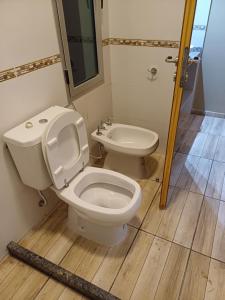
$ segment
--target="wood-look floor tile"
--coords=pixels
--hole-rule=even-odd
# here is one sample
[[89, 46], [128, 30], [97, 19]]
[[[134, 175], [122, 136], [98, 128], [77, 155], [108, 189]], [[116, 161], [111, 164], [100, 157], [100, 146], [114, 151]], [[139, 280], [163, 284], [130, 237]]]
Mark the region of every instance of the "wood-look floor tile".
[[174, 239], [174, 243], [175, 242], [188, 248], [191, 246], [193, 239], [200, 211], [201, 205], [203, 200], [203, 196], [195, 193], [189, 192], [179, 223], [176, 232]]
[[225, 201], [225, 175], [224, 178], [222, 189], [221, 196], [220, 200]]
[[206, 116], [204, 116], [204, 119], [201, 125], [200, 131], [203, 132], [207, 133], [211, 133], [212, 131], [211, 129], [213, 125], [214, 117]]
[[37, 295], [37, 296], [32, 299], [39, 300], [58, 300], [61, 294], [65, 288], [65, 285], [58, 282], [52, 279], [49, 279], [47, 282]]
[[212, 165], [212, 166], [208, 182], [206, 190], [205, 195], [209, 197], [219, 199], [221, 198], [224, 180], [225, 174], [225, 163], [214, 161]]
[[187, 130], [187, 131], [180, 146], [178, 150], [178, 152], [186, 154], [190, 154], [190, 150], [191, 150], [193, 143], [194, 145], [195, 140], [198, 135], [198, 132], [197, 131], [193, 131]]
[[179, 149], [186, 134], [187, 130], [188, 129], [179, 128], [178, 126], [176, 136], [175, 146], [175, 150], [173, 151], [177, 152]]
[[195, 176], [197, 170], [200, 157], [196, 156], [188, 155], [186, 159], [182, 169], [180, 175], [176, 184], [177, 187], [184, 189], [190, 190], [191, 185]]
[[0, 285], [1, 283], [6, 277], [9, 273], [13, 271], [14, 268], [18, 262], [19, 261], [14, 258], [10, 256], [6, 256], [0, 263]]
[[[47, 281], [48, 277], [42, 273], [35, 270], [34, 269], [28, 278], [27, 278], [16, 292], [16, 293], [13, 298], [14, 300], [29, 299], [34, 299], [34, 296], [38, 294], [38, 293]], [[46, 260], [47, 259], [57, 264], [60, 262], [71, 247], [77, 236], [67, 228], [66, 228], [64, 232], [62, 234], [58, 239], [54, 245], [49, 251], [46, 256]]]
[[209, 131], [209, 133], [213, 134], [214, 135], [221, 135], [221, 133], [222, 133], [225, 126], [225, 119], [221, 118], [218, 118], [214, 117], [213, 120], [211, 127]]
[[[30, 244], [28, 240], [24, 240], [22, 242], [32, 247], [31, 248], [34, 252], [45, 257], [49, 251], [55, 244], [59, 237], [65, 229], [65, 225], [66, 211], [63, 209], [59, 215], [58, 210], [53, 218], [54, 221], [49, 222], [49, 226], [43, 231], [41, 235], [37, 234], [39, 238], [34, 245], [32, 242]], [[2, 299], [11, 299], [16, 292], [29, 277], [32, 273], [33, 269], [27, 265], [20, 262], [13, 268], [13, 272], [10, 272], [1, 283], [0, 286], [1, 295]], [[56, 215], [59, 218], [55, 218]], [[20, 274], [20, 276], [17, 275]]]
[[190, 148], [189, 152], [185, 152], [191, 155], [201, 156], [203, 152], [204, 147], [207, 139], [207, 134], [205, 133], [199, 132], [196, 134], [194, 134], [194, 140]]
[[225, 162], [225, 138], [224, 136], [220, 136], [217, 146], [214, 159], [217, 161], [221, 162]]
[[214, 243], [213, 244], [212, 257], [214, 258], [222, 261], [225, 262], [225, 202], [221, 201], [220, 200], [220, 204], [217, 222], [215, 233]]
[[168, 240], [172, 241], [174, 237], [183, 209], [188, 195], [188, 191], [176, 188], [175, 187], [168, 203], [168, 206], [163, 215], [158, 229], [156, 233], [157, 236], [164, 238]]
[[192, 252], [189, 259], [187, 268], [180, 297], [179, 299], [182, 300], [203, 300], [204, 298], [208, 275], [209, 270], [210, 258], [207, 257], [195, 252]]
[[195, 236], [192, 249], [205, 255], [210, 256], [211, 256], [214, 238], [217, 221], [219, 206], [219, 201], [215, 199], [211, 198], [205, 197], [203, 203], [199, 219]]
[[172, 300], [177, 300], [179, 296], [180, 291], [183, 278], [188, 260], [190, 250], [181, 246], [174, 244], [172, 244], [166, 263], [165, 267], [162, 274], [154, 300], [163, 300], [167, 299]]
[[[103, 246], [99, 246], [99, 245], [95, 243], [85, 239], [79, 236], [71, 248], [65, 256], [60, 264], [64, 268], [73, 273], [76, 273], [77, 268], [82, 265], [86, 262], [90, 262], [90, 259], [96, 255], [100, 256], [101, 254], [102, 260], [109, 249]], [[56, 281], [50, 278], [35, 299], [42, 300], [53, 300], [58, 299], [65, 289], [65, 285], [60, 284]]]
[[124, 300], [129, 299], [131, 295], [136, 283], [145, 261], [148, 254], [154, 238], [151, 234], [149, 234], [139, 231], [139, 232], [129, 252], [115, 281], [111, 290], [113, 294]]
[[190, 128], [195, 117], [195, 115], [188, 113], [182, 113], [184, 114], [180, 114], [179, 119], [179, 127], [185, 129], [190, 129]]
[[170, 242], [160, 239], [156, 237], [153, 242], [146, 260], [131, 297], [131, 299], [142, 299], [149, 300], [154, 299], [158, 284], [160, 280], [169, 252], [171, 246]]
[[191, 125], [189, 129], [193, 131], [201, 131], [203, 120], [204, 122], [204, 116], [198, 115], [193, 115], [193, 119]]
[[186, 160], [187, 156], [184, 154], [180, 153], [176, 153], [176, 154], [173, 161], [172, 166], [171, 174], [170, 179], [170, 185], [175, 187], [178, 180], [184, 164]]
[[[161, 190], [160, 189], [157, 193], [157, 194], [145, 218], [141, 228], [141, 229], [155, 235], [161, 222], [161, 220], [165, 212], [165, 210], [163, 210], [159, 209], [160, 198], [161, 194]], [[171, 198], [174, 188], [172, 187], [170, 187], [168, 195], [168, 201], [170, 201], [170, 196]]]
[[156, 182], [157, 181], [148, 180], [145, 184], [142, 190], [142, 199], [141, 204], [135, 216], [129, 223], [129, 224], [134, 226], [137, 228], [139, 228], [150, 206], [160, 186], [160, 183]]
[[191, 185], [190, 190], [191, 191], [195, 193], [204, 194], [205, 192], [208, 181], [209, 178], [212, 165], [212, 161], [204, 158], [200, 158], [199, 162], [197, 166], [196, 172]]
[[219, 139], [219, 136], [208, 134], [207, 137], [205, 144], [203, 148], [202, 154], [201, 157], [206, 158], [211, 160], [214, 159], [218, 143]]
[[[87, 251], [85, 257], [80, 263], [76, 269], [75, 274], [83, 278], [88, 281], [91, 281], [97, 271], [101, 265], [104, 259], [104, 258], [108, 251], [107, 247], [105, 247], [94, 243], [90, 242], [93, 246], [92, 251]], [[59, 298], [60, 300], [67, 299], [74, 299], [79, 300], [77, 299], [82, 299], [82, 297], [79, 293], [72, 290], [68, 288], [64, 288], [64, 289]]]
[[134, 227], [129, 227], [128, 230], [128, 235], [125, 241], [124, 241], [120, 244], [109, 249], [108, 253], [105, 257], [103, 262], [93, 278], [92, 282], [98, 286], [104, 289], [109, 290], [114, 281], [121, 266], [126, 257], [126, 256], [137, 233], [137, 229], [133, 228]]
[[205, 296], [204, 300], [224, 300], [225, 298], [225, 264], [211, 259], [209, 271], [208, 283], [207, 284]]

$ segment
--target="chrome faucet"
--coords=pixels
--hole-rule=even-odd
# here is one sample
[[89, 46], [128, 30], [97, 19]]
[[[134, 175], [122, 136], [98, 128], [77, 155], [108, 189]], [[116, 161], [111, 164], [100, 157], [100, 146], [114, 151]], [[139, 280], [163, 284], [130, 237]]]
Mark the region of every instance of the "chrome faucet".
[[104, 122], [102, 120], [100, 123], [100, 126], [99, 126], [101, 130], [105, 130], [106, 129], [104, 125]]
[[98, 125], [96, 134], [99, 136], [101, 136], [103, 134], [100, 130], [100, 125], [99, 127]]
[[109, 117], [105, 123], [107, 126], [112, 126], [112, 122], [110, 118]]

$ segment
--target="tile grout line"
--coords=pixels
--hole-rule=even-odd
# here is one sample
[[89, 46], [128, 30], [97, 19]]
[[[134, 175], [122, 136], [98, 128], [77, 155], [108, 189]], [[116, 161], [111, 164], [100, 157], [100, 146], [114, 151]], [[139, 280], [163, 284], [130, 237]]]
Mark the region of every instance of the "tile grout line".
[[121, 264], [115, 277], [109, 289], [110, 292], [115, 282], [117, 277], [118, 277], [120, 271], [129, 253], [131, 248], [133, 245], [138, 235], [139, 231], [138, 229], [131, 243], [129, 248], [128, 249], [124, 258]]
[[[187, 263], [184, 274], [182, 281], [182, 282], [178, 298], [179, 300], [183, 289], [184, 283], [184, 281], [186, 277], [187, 272], [188, 264], [189, 263], [191, 254], [193, 250], [192, 249], [194, 241], [194, 240], [196, 233], [199, 221], [201, 212], [203, 205], [203, 201], [205, 201], [205, 195], [208, 184], [211, 171], [212, 169], [213, 161], [212, 159], [212, 163], [210, 168], [209, 175], [207, 180], [206, 187], [204, 191], [203, 197], [197, 221], [195, 231], [193, 235], [192, 243], [191, 243], [189, 255], [187, 262]], [[207, 279], [208, 281], [208, 277], [209, 271], [208, 269]], [[205, 289], [206, 291], [206, 286]]]
[[172, 247], [172, 242], [170, 242], [170, 248], [168, 252], [168, 254], [166, 258], [166, 260], [161, 273], [160, 276], [160, 278], [158, 282], [156, 290], [154, 296], [153, 300], [154, 300], [157, 294], [157, 292], [159, 288], [160, 282], [166, 266], [170, 253], [172, 250], [171, 251]]
[[[2, 281], [1, 280], [0, 287], [6, 280], [7, 282], [7, 279], [10, 275], [13, 270], [14, 272], [14, 270], [17, 266], [22, 264], [23, 265], [24, 263], [19, 260], [16, 260], [16, 261], [12, 269], [8, 274], [7, 272], [7, 274]], [[33, 251], [34, 251], [33, 247], [37, 244], [39, 243], [39, 239], [46, 233], [44, 232], [42, 232], [38, 240], [31, 246], [30, 250]], [[59, 224], [57, 221], [54, 225], [54, 226], [53, 230], [60, 224], [65, 221], [66, 217], [61, 220], [60, 220]], [[51, 247], [45, 255], [41, 255], [45, 257], [50, 250], [51, 249]], [[50, 214], [50, 217], [46, 219], [46, 220], [43, 224], [49, 219], [50, 219], [50, 218], [52, 214]], [[50, 237], [47, 242], [48, 242], [52, 239]], [[26, 265], [27, 264], [24, 265], [29, 267], [30, 266]], [[28, 278], [28, 277], [25, 280], [25, 282]], [[22, 239], [19, 243], [22, 241], [23, 241]], [[64, 228], [63, 232], [65, 230]], [[11, 257], [10, 255], [9, 257]], [[57, 239], [58, 241], [58, 238]]]
[[[73, 242], [71, 246], [63, 256], [60, 261], [59, 261], [57, 265], [60, 266], [60, 265], [64, 259], [67, 255], [74, 245], [78, 237], [78, 235]], [[47, 276], [47, 278], [45, 282], [36, 294], [33, 299], [35, 300], [40, 293], [44, 288], [51, 278], [52, 277]]]
[[[151, 250], [153, 242], [154, 242], [156, 238], [161, 239], [155, 235], [154, 236], [153, 234], [154, 238], [152, 242], [151, 246], [147, 255], [144, 262], [140, 272], [138, 276], [136, 281], [132, 290], [132, 292], [129, 299], [131, 299], [132, 296], [137, 285], [138, 281], [140, 277], [145, 264]], [[158, 288], [159, 282], [160, 282], [163, 271], [162, 271], [156, 290], [154, 297], [154, 299]], [[168, 253], [165, 264], [166, 264], [169, 254], [169, 252], [170, 252], [172, 243], [170, 241], [171, 246], [170, 244], [170, 249]], [[164, 264], [163, 269], [164, 271], [165, 266]], [[144, 232], [146, 231], [141, 230]]]
[[[116, 280], [128, 255], [130, 250], [134, 243], [137, 237], [140, 232], [144, 232], [145, 231], [141, 230], [141, 227], [146, 217], [149, 210], [152, 205], [152, 204], [155, 199], [157, 194], [161, 187], [161, 182], [155, 193], [152, 201], [139, 227], [138, 228], [134, 226], [130, 225], [128, 226], [131, 226], [136, 229], [137, 229], [137, 232], [132, 242], [130, 247], [129, 248], [125, 258], [122, 263], [112, 284], [109, 290], [110, 292]], [[134, 290], [137, 283], [138, 279], [145, 264], [146, 260], [148, 256], [149, 255], [147, 255], [144, 261], [143, 265], [135, 283], [130, 297], [132, 296]], [[151, 248], [153, 246], [151, 245], [149, 250], [149, 252]], [[154, 240], [156, 236], [155, 235], [151, 235], [154, 236]], [[146, 183], [143, 188], [148, 184]]]
[[141, 222], [141, 223], [138, 229], [141, 230], [141, 228], [145, 220], [150, 209], [153, 204], [154, 200], [155, 200], [158, 193], [162, 186], [162, 183], [160, 183], [159, 186], [156, 191], [154, 195], [151, 203], [148, 208], [142, 221]]
[[[174, 233], [172, 242], [174, 242], [174, 239], [179, 225], [183, 212], [187, 201], [188, 195], [190, 192], [191, 191], [187, 191], [187, 194], [184, 205], [183, 206], [182, 211], [180, 215], [179, 220], [176, 227], [175, 233]], [[180, 190], [182, 190], [181, 188]]]
[[141, 229], [139, 230], [145, 233], [153, 236], [164, 240], [166, 241], [174, 244], [184, 248], [188, 250], [191, 250], [191, 252], [194, 252], [206, 257], [217, 261], [221, 263], [225, 264], [225, 261], [223, 261], [219, 259], [213, 257], [200, 252], [196, 250], [194, 250], [190, 248], [183, 245], [176, 243], [178, 242], [172, 241], [171, 241], [163, 237], [160, 237], [155, 234], [148, 232], [145, 230]]
[[[111, 291], [116, 280], [123, 265], [128, 255], [130, 250], [134, 243], [139, 233], [140, 232], [142, 231], [141, 228], [142, 225], [152, 204], [154, 200], [155, 199], [158, 192], [161, 187], [161, 182], [155, 193], [152, 201], [139, 227], [138, 228], [134, 226], [129, 224], [129, 226], [131, 226], [136, 229], [137, 229], [137, 232], [129, 248], [125, 258], [122, 263], [119, 269], [115, 278], [112, 283], [110, 288], [109, 291]], [[135, 287], [138, 279], [141, 273], [141, 270], [140, 273], [137, 279], [133, 289], [133, 291]], [[147, 255], [143, 264], [142, 269], [144, 265], [148, 255]], [[147, 185], [147, 181], [143, 188]], [[152, 247], [150, 247], [149, 252], [151, 248]], [[132, 294], [131, 295], [132, 297]]]

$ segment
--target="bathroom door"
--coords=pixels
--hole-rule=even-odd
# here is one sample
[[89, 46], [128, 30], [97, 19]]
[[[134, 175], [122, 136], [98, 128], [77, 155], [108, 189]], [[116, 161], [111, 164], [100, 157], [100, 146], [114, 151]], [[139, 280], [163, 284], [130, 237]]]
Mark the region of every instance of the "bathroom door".
[[[168, 137], [167, 146], [166, 156], [165, 160], [164, 173], [162, 185], [162, 190], [160, 202], [160, 208], [162, 209], [166, 208], [167, 202], [167, 197], [169, 185], [171, 169], [174, 149], [180, 109], [182, 99], [183, 91], [183, 82], [185, 81], [186, 71], [188, 60], [192, 33], [192, 29], [193, 25], [197, 0], [186, 0], [185, 7], [181, 40], [179, 55], [177, 63], [177, 71], [174, 91], [170, 122]], [[169, 60], [172, 58], [168, 58]]]

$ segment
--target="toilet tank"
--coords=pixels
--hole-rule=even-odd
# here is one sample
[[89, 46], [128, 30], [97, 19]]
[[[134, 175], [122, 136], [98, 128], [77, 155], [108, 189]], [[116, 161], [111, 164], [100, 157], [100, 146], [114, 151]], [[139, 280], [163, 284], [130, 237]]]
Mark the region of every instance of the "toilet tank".
[[49, 175], [44, 159], [42, 151], [42, 136], [46, 129], [49, 123], [58, 115], [69, 110], [62, 107], [57, 106], [53, 106], [16, 127], [10, 130], [3, 135], [3, 139], [6, 143], [8, 147], [17, 169], [20, 175], [22, 182], [26, 185], [38, 190], [43, 190], [52, 185], [52, 181]]

